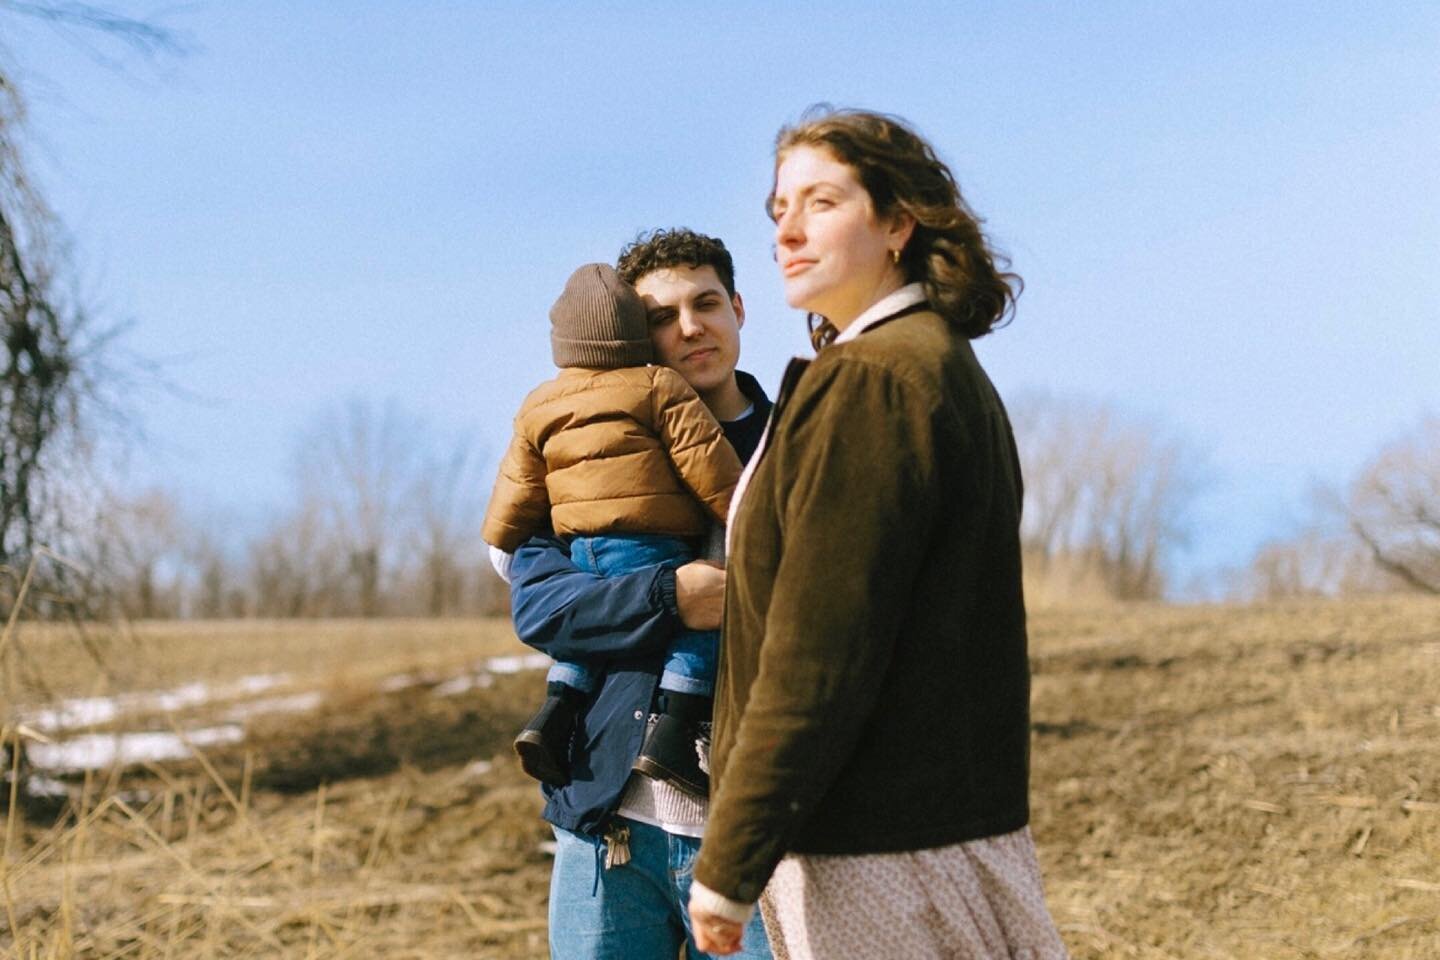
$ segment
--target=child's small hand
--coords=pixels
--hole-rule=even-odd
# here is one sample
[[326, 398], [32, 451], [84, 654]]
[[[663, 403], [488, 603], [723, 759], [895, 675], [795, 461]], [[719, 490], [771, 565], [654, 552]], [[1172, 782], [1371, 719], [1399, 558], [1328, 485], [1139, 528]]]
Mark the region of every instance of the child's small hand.
[[691, 561], [676, 569], [676, 603], [683, 625], [692, 630], [719, 630], [723, 610], [726, 573], [723, 567], [709, 561]]

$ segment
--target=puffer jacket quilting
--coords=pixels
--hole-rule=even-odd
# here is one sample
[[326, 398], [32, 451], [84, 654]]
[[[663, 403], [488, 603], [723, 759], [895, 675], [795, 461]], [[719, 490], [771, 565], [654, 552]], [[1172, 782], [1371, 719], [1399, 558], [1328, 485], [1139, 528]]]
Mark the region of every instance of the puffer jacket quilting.
[[528, 395], [515, 419], [512, 440], [499, 469], [482, 530], [483, 540], [508, 552], [547, 528], [562, 536], [639, 533], [688, 537], [704, 535], [713, 519], [723, 523], [742, 465], [715, 419], [691, 387], [674, 370], [661, 366], [609, 369], [567, 368]]

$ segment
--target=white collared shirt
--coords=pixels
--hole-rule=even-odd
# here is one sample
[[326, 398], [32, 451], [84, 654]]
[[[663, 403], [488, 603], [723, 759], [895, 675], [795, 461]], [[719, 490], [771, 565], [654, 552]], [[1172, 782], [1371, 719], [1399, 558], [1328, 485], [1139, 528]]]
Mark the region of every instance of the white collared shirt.
[[833, 342], [837, 344], [853, 340], [868, 327], [904, 309], [924, 301], [926, 297], [923, 284], [915, 281], [900, 288], [877, 301], [864, 311], [841, 332]]

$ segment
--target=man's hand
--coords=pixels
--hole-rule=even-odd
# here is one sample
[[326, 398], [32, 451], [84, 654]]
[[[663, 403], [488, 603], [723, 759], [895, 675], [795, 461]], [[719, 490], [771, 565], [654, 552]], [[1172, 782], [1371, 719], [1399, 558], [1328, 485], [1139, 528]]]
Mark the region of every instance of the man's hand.
[[676, 568], [676, 603], [681, 620], [686, 627], [692, 630], [719, 630], [723, 611], [726, 574], [724, 568], [710, 561], [698, 560]]
[[736, 953], [740, 949], [743, 930], [742, 925], [691, 905], [689, 909], [693, 934], [697, 946], [702, 952], [723, 955]]

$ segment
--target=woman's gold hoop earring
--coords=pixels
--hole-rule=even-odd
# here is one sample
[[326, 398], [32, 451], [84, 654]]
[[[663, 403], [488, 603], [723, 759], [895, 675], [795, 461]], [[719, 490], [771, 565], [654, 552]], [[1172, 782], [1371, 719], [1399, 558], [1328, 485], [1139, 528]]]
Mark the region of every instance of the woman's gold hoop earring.
[[897, 265], [900, 263], [901, 257], [901, 252], [898, 248], [891, 251], [892, 261]]

